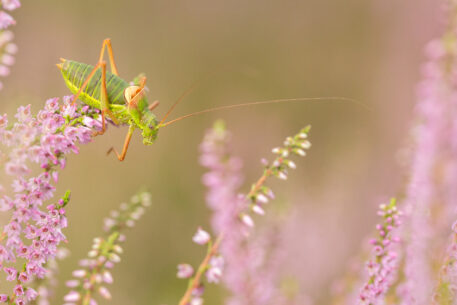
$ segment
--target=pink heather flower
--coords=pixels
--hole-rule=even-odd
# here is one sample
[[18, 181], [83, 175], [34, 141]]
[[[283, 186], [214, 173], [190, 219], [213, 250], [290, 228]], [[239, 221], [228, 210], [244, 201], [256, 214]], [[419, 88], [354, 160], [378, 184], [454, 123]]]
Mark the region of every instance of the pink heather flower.
[[114, 280], [113, 279], [112, 275], [111, 274], [108, 270], [107, 270], [103, 272], [102, 277], [104, 282], [108, 284], [112, 284]]
[[269, 200], [268, 199], [264, 194], [259, 194], [255, 197], [255, 201], [259, 202], [260, 203], [264, 204], [268, 203]]
[[4, 9], [5, 8], [7, 10], [14, 10], [20, 7], [21, 6], [21, 2], [20, 4], [19, 0], [2, 0], [1, 3]]
[[206, 273], [206, 276], [209, 283], [219, 283], [220, 280], [222, 276], [222, 270], [219, 268], [215, 267], [211, 267]]
[[19, 281], [23, 282], [27, 282], [29, 281], [29, 277], [27, 273], [25, 272], [21, 272], [18, 278], [19, 280]]
[[211, 258], [209, 265], [209, 269], [207, 270], [206, 275], [207, 278], [209, 283], [219, 283], [223, 273], [224, 264], [224, 260], [222, 256], [218, 255], [220, 256], [215, 256]]
[[0, 76], [5, 77], [9, 75], [10, 74], [10, 70], [9, 67], [8, 67], [4, 65], [0, 65]]
[[194, 299], [193, 297], [190, 303], [190, 305], [203, 305], [203, 299], [198, 297], [195, 297]]
[[6, 12], [2, 11], [0, 11], [0, 29], [5, 29], [12, 25], [16, 24], [15, 23], [14, 19], [8, 14]]
[[100, 286], [98, 292], [99, 290], [100, 295], [104, 298], [108, 300], [110, 300], [112, 297], [109, 291], [106, 287]]
[[196, 234], [193, 237], [193, 241], [198, 244], [201, 245], [207, 244], [211, 239], [211, 238], [210, 234], [199, 227], [197, 230]]
[[[17, 46], [11, 42], [13, 38], [12, 32], [5, 30], [8, 27], [15, 24], [14, 19], [7, 13], [1, 10], [0, 11], [0, 76], [5, 77], [10, 74], [10, 67], [15, 63], [14, 55], [17, 51]], [[8, 10], [12, 10], [16, 9], [20, 5], [19, 1], [15, 0], [3, 0], [1, 4], [2, 7]], [[4, 83], [0, 82], [0, 91], [3, 87], [3, 84]]]
[[0, 302], [7, 302], [8, 298], [8, 295], [4, 294], [0, 294]]
[[80, 282], [79, 280], [70, 280], [66, 282], [65, 285], [70, 288], [74, 288], [78, 286], [79, 286]]
[[252, 206], [252, 208], [253, 212], [259, 215], [265, 215], [265, 210], [261, 207], [258, 205], [256, 204]]
[[24, 293], [24, 289], [22, 285], [16, 285], [14, 289], [14, 291], [15, 295], [20, 296], [22, 296]]
[[247, 226], [252, 228], [255, 225], [253, 220], [251, 216], [247, 214], [241, 214], [240, 216], [243, 223]]
[[67, 295], [64, 296], [64, 300], [67, 302], [76, 302], [80, 300], [81, 296], [78, 292], [74, 291], [70, 291]]
[[189, 278], [193, 275], [194, 271], [194, 270], [192, 266], [188, 264], [180, 264], [176, 267], [178, 268], [177, 277], [180, 278]]
[[79, 269], [81, 270], [74, 270], [72, 273], [73, 276], [77, 278], [81, 278], [85, 276], [86, 276], [87, 273], [86, 270]]
[[5, 65], [10, 66], [14, 64], [15, 62], [15, 60], [14, 56], [13, 56], [9, 54], [4, 54], [1, 58], [1, 63]]
[[15, 268], [4, 268], [4, 270], [7, 274], [8, 275], [6, 279], [8, 281], [15, 281], [17, 278], [17, 272]]
[[27, 288], [26, 292], [25, 293], [25, 299], [26, 301], [30, 301], [35, 300], [38, 296], [37, 290], [36, 292], [33, 288]]

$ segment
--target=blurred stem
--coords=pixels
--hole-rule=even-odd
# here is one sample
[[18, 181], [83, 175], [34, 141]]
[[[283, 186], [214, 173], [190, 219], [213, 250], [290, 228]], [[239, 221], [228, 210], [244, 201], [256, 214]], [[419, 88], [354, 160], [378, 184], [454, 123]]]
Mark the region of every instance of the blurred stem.
[[199, 287], [201, 282], [201, 278], [206, 270], [212, 257], [217, 254], [220, 243], [224, 237], [222, 232], [218, 237], [215, 243], [209, 249], [207, 254], [202, 262], [199, 267], [194, 277], [191, 281], [184, 295], [180, 300], [179, 305], [184, 305], [188, 304], [192, 295], [193, 290]]

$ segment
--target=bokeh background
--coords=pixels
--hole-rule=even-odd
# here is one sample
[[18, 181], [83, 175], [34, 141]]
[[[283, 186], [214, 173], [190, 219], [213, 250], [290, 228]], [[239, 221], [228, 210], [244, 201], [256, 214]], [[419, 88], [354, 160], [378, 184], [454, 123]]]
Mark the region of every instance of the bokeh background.
[[[415, 84], [419, 81], [423, 46], [439, 32], [439, 5], [433, 0], [383, 1], [349, 0], [222, 1], [212, 0], [183, 1], [111, 0], [43, 0], [26, 2], [13, 14], [18, 23], [13, 29], [19, 49], [15, 65], [0, 94], [0, 111], [11, 113], [20, 105], [31, 103], [36, 112], [47, 98], [65, 95], [69, 93], [55, 65], [60, 57], [93, 63], [97, 60], [102, 41], [109, 36], [112, 40], [119, 71], [128, 81], [143, 71], [148, 77], [149, 99], [162, 101], [157, 113], [160, 118], [175, 100], [194, 82], [201, 79], [201, 83], [176, 110], [174, 117], [207, 108], [236, 103], [279, 98], [339, 96], [353, 98], [369, 106], [369, 110], [351, 103], [332, 102], [290, 103], [253, 107], [207, 114], [182, 121], [162, 130], [155, 145], [148, 147], [142, 145], [140, 135], [136, 133], [125, 163], [120, 163], [104, 153], [112, 146], [121, 147], [127, 128], [110, 128], [106, 134], [82, 149], [80, 155], [71, 157], [58, 185], [61, 192], [72, 189], [72, 199], [68, 212], [70, 226], [66, 231], [72, 256], [61, 263], [60, 282], [68, 279], [78, 260], [86, 255], [93, 237], [102, 234], [102, 218], [144, 186], [153, 193], [153, 205], [128, 236], [122, 262], [114, 271], [113, 304], [176, 304], [185, 289], [186, 282], [175, 278], [176, 264], [183, 262], [199, 263], [204, 250], [191, 242], [191, 236], [199, 224], [208, 227], [209, 212], [204, 203], [204, 189], [200, 182], [203, 170], [198, 163], [198, 147], [204, 132], [217, 118], [223, 118], [233, 134], [233, 152], [244, 159], [247, 188], [261, 172], [260, 157], [270, 157], [270, 149], [308, 123], [312, 125], [311, 139], [313, 146], [306, 159], [299, 161], [288, 182], [271, 182], [280, 204], [288, 206], [292, 215], [288, 222], [291, 242], [287, 249], [291, 263], [284, 267], [297, 277], [303, 290], [320, 304], [328, 303], [332, 282], [343, 274], [350, 258], [355, 255], [374, 226], [378, 204], [402, 191], [405, 170], [401, 165], [403, 147], [407, 147], [414, 105]], [[212, 285], [207, 291], [207, 304], [220, 304], [225, 291]], [[61, 283], [56, 305], [66, 290]]]

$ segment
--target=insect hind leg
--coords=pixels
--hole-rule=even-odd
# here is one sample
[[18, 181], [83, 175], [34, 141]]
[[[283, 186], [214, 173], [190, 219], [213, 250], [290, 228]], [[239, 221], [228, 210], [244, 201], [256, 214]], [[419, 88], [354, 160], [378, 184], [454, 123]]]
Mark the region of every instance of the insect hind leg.
[[102, 130], [95, 133], [95, 135], [103, 135], [106, 130], [106, 121], [105, 116], [108, 115], [115, 124], [118, 125], [119, 123], [118, 119], [115, 116], [110, 110], [109, 107], [110, 102], [109, 101], [106, 85], [106, 62], [102, 61], [100, 64], [102, 72], [101, 87], [101, 91], [100, 89], [101, 95], [101, 106], [102, 126]]
[[102, 62], [104, 57], [105, 46], [107, 48], [110, 64], [112, 73], [117, 76], [119, 76], [118, 70], [115, 62], [114, 57], [113, 51], [111, 43], [111, 39], [107, 38], [105, 39], [104, 39], [100, 53], [99, 60], [99, 62]]

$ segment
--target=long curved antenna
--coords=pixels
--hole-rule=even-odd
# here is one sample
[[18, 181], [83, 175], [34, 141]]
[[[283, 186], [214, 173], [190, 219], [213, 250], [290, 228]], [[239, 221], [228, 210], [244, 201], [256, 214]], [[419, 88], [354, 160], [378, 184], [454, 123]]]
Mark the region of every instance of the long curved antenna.
[[159, 124], [159, 126], [163, 123], [172, 112], [179, 103], [196, 88], [200, 81], [197, 81], [193, 83], [190, 88], [187, 89], [178, 99], [170, 108], [163, 118], [162, 119]]
[[373, 110], [365, 104], [357, 100], [349, 98], [341, 97], [309, 97], [307, 98], [290, 98], [269, 100], [237, 104], [223, 106], [207, 109], [193, 113], [182, 116], [167, 122], [163, 123], [164, 119], [160, 122], [158, 126], [159, 128], [167, 126], [171, 124], [179, 121], [183, 119], [202, 114], [220, 110], [236, 108], [247, 106], [261, 105], [268, 104], [287, 102], [305, 102], [320, 101], [324, 100], [338, 102], [348, 102], [353, 103], [364, 108], [369, 111]]
[[216, 75], [217, 70], [218, 71], [225, 70], [231, 69], [229, 70], [234, 70], [232, 65], [224, 65], [224, 66], [217, 68], [213, 69], [212, 71], [208, 72], [202, 77], [198, 80], [193, 83], [178, 99], [171, 107], [159, 123], [158, 127], [159, 126], [162, 125], [167, 118], [173, 111], [179, 103], [195, 89], [199, 84], [203, 82], [203, 80], [208, 78], [212, 75]]

